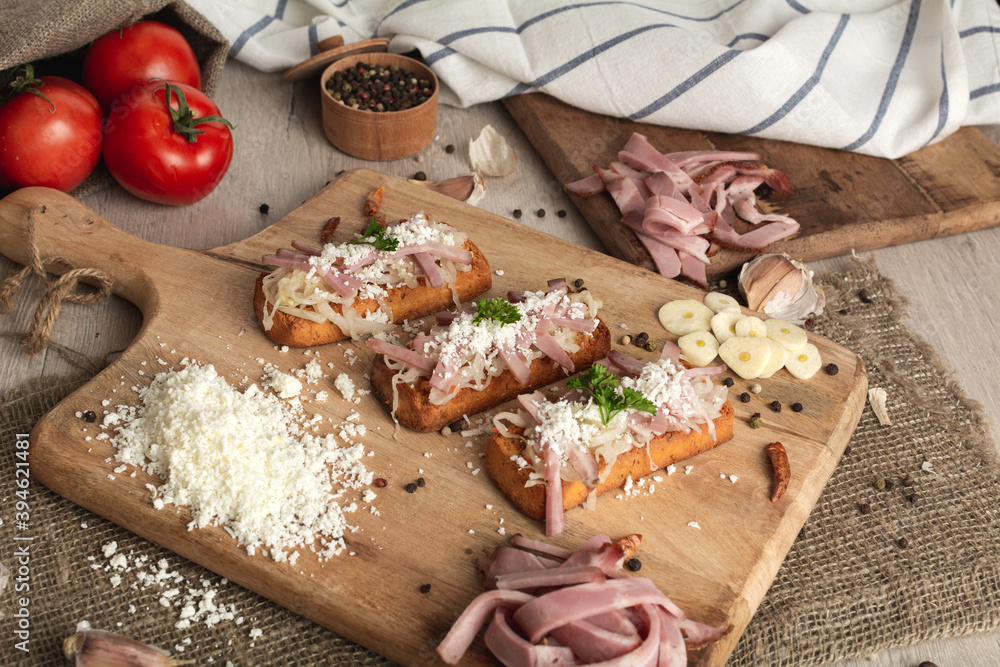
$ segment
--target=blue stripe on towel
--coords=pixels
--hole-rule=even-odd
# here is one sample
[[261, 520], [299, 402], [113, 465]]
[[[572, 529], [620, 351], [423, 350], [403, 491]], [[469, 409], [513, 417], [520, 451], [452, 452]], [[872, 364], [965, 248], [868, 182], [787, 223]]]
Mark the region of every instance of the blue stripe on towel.
[[803, 14], [808, 14], [812, 11], [795, 0], [786, 0], [787, 5], [796, 11], [797, 11]]
[[959, 37], [962, 38], [981, 33], [1000, 33], [1000, 27], [992, 26], [977, 26], [959, 32]]
[[[623, 2], [618, 0], [603, 1], [562, 6], [545, 12], [529, 19], [515, 28], [508, 26], [486, 26], [454, 32], [440, 38], [435, 41], [443, 46], [450, 44], [457, 40], [474, 34], [493, 33], [521, 34], [525, 30], [533, 25], [551, 17], [567, 11], [607, 5], [625, 5], [642, 8], [653, 12], [691, 21], [700, 22], [712, 21], [722, 16], [747, 0], [738, 0], [728, 7], [710, 17], [700, 18], [689, 17], [634, 2]], [[456, 50], [443, 48], [425, 57], [425, 63], [430, 64], [456, 53]]]
[[921, 0], [912, 0], [909, 15], [902, 42], [874, 118], [871, 125], [862, 136], [841, 149], [851, 151], [863, 145], [876, 133], [886, 113], [898, 81], [900, 72], [908, 54], [914, 35], [919, 16]]
[[970, 101], [992, 93], [1000, 92], [1000, 83], [996, 83], [990, 85], [984, 86], [970, 92]]
[[941, 65], [942, 91], [939, 100], [939, 115], [937, 127], [932, 135], [924, 145], [930, 144], [941, 132], [946, 124], [949, 111], [949, 102], [947, 74], [945, 64], [944, 46], [942, 43], [941, 54]]
[[628, 116], [627, 120], [639, 120], [657, 111], [679, 97], [739, 55], [744, 52], [738, 50], [728, 50], [700, 70], [654, 102]]
[[283, 15], [287, 6], [287, 0], [279, 0], [277, 4], [276, 8], [274, 12], [274, 17], [278, 19], [283, 19]]
[[250, 39], [252, 37], [263, 30], [274, 21], [274, 16], [264, 16], [254, 24], [244, 30], [233, 43], [229, 51], [228, 55], [232, 57], [236, 56], [242, 49]]
[[813, 73], [789, 99], [770, 116], [754, 126], [739, 134], [752, 134], [757, 133], [769, 127], [784, 117], [803, 100], [818, 83], [829, 59], [844, 32], [850, 18], [850, 14], [842, 14], [837, 26], [821, 56]]
[[318, 24], [310, 24], [307, 30], [308, 39], [310, 55], [314, 56], [318, 54]]
[[377, 37], [382, 24], [391, 16], [413, 6], [428, 1], [426, 0], [406, 0], [395, 7], [384, 15], [377, 24], [372, 34], [372, 37]]
[[727, 44], [727, 48], [732, 48], [736, 43], [745, 39], [751, 39], [766, 42], [769, 38], [769, 36], [758, 33], [745, 33], [736, 36], [731, 42]]
[[520, 83], [503, 96], [505, 97], [520, 94], [532, 88], [536, 88], [545, 85], [585, 63], [590, 61], [602, 53], [640, 34], [659, 28], [677, 28], [678, 26], [671, 24], [654, 24], [634, 29], [610, 39], [592, 48], [530, 82]]

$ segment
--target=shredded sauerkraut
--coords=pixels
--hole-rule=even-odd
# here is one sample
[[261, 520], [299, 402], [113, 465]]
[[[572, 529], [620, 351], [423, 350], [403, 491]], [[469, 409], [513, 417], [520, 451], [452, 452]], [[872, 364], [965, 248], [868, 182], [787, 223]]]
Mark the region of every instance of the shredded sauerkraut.
[[[332, 322], [352, 338], [387, 330], [393, 325], [393, 313], [385, 298], [390, 288], [401, 286], [416, 287], [421, 279], [429, 280], [427, 270], [416, 259], [419, 253], [430, 257], [443, 282], [450, 287], [455, 303], [460, 304], [454, 283], [458, 274], [471, 269], [471, 253], [461, 248], [468, 237], [449, 225], [429, 219], [420, 211], [408, 220], [386, 226], [384, 236], [398, 241], [394, 251], [379, 250], [367, 243], [329, 243], [316, 252], [279, 251], [276, 255], [265, 258], [266, 263], [279, 266], [263, 280], [263, 290], [267, 300], [262, 320], [265, 331], [271, 329], [275, 312], [281, 312], [315, 322]], [[377, 304], [376, 309], [355, 309], [355, 302], [373, 299]]]

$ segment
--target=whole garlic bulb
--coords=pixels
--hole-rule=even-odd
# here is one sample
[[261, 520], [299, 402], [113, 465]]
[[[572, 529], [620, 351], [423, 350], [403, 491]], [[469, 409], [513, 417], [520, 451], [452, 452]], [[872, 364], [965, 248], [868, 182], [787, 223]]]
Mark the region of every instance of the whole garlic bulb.
[[825, 304], [825, 295], [821, 286], [813, 284], [813, 274], [801, 261], [795, 260], [784, 254], [766, 254], [757, 257], [743, 265], [738, 278], [739, 289], [750, 309], [797, 324], [802, 324], [809, 314], [820, 315]]

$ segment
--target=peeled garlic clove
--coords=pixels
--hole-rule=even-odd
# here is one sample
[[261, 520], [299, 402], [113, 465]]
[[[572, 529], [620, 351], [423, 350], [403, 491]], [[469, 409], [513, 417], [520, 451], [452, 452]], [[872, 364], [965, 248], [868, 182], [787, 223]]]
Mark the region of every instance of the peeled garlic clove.
[[825, 296], [822, 287], [813, 283], [813, 273], [801, 262], [782, 254], [760, 255], [744, 265], [739, 276], [739, 289], [751, 309], [801, 325], [809, 314], [821, 315], [825, 302]]
[[880, 424], [884, 425], [888, 425], [892, 423], [886, 406], [887, 397], [887, 393], [882, 387], [874, 387], [868, 390], [868, 400]]
[[486, 125], [476, 140], [470, 140], [469, 147], [469, 156], [472, 167], [475, 171], [486, 176], [506, 176], [513, 172], [517, 163], [517, 153], [497, 131], [490, 125]]
[[171, 658], [162, 651], [117, 633], [89, 629], [81, 630], [79, 627], [77, 632], [66, 639], [63, 644], [64, 655], [77, 667], [173, 667], [177, 665], [194, 664], [193, 660], [178, 661]]

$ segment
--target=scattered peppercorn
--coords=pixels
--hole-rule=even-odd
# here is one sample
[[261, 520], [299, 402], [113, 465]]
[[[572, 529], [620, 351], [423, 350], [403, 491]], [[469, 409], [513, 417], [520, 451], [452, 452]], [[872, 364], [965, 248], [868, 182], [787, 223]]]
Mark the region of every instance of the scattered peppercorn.
[[728, 282], [724, 279], [719, 281], [719, 285], [720, 289], [724, 289], [728, 286]]
[[859, 503], [859, 510], [862, 515], [867, 515], [871, 513], [871, 508], [869, 504], [865, 502]]
[[423, 477], [419, 477], [416, 482], [417, 486], [422, 488], [426, 486], [426, 481]]
[[632, 341], [632, 336], [627, 334], [622, 337], [621, 341], [620, 341], [622, 345], [629, 345]]
[[873, 302], [873, 300], [870, 295], [867, 289], [863, 289], [858, 292], [857, 296], [862, 303], [869, 304]]
[[728, 377], [723, 380], [723, 382], [724, 386], [728, 387], [732, 387], [734, 385], [734, 381], [732, 377]]
[[261, 214], [265, 214], [269, 213], [269, 205], [266, 203], [262, 203], [259, 207], [259, 211]]
[[644, 346], [647, 351], [654, 352], [658, 350], [658, 347], [656, 343], [648, 340]]
[[917, 666], [920, 667], [936, 667], [938, 666], [934, 663], [930, 661], [923, 661]]
[[802, 412], [803, 408], [803, 406], [800, 402], [796, 402], [791, 405], [792, 410], [795, 412]]
[[914, 478], [910, 474], [906, 474], [901, 480], [901, 484], [905, 487], [912, 487], [914, 484]]
[[905, 548], [909, 545], [907, 538], [905, 537], [900, 537], [897, 541], [898, 546], [901, 548]]
[[629, 571], [636, 572], [640, 570], [642, 566], [641, 561], [637, 558], [630, 558], [625, 562], [625, 566]]
[[456, 433], [461, 431], [464, 423], [462, 420], [458, 420], [448, 425], [451, 432]]
[[425, 172], [423, 171], [419, 171], [414, 174], [413, 179], [414, 180], [421, 181], [425, 181], [427, 180], [427, 176]]
[[740, 396], [740, 401], [744, 403], [746, 403], [750, 402], [751, 398], [750, 394], [747, 392], [743, 392]]
[[917, 494], [913, 493], [912, 493], [907, 496], [907, 499], [910, 504], [914, 504], [917, 502], [918, 498]]
[[880, 478], [879, 477], [873, 484], [877, 490], [882, 491], [886, 489], [885, 480]]
[[521, 209], [514, 209], [513, 213], [512, 214], [515, 219], [519, 219], [522, 217], [522, 213]]
[[578, 289], [584, 286], [584, 280], [581, 278], [579, 278], [574, 281], [574, 287]]
[[426, 584], [422, 584], [419, 588], [420, 593], [424, 594], [428, 593], [431, 589], [431, 584], [427, 583]]
[[841, 309], [837, 312], [841, 315], [845, 315], [848, 313], [847, 309]]
[[762, 390], [762, 388], [760, 384], [756, 383], [750, 387], [750, 392], [754, 394], [759, 394]]
[[546, 213], [544, 208], [539, 208], [536, 212], [537, 217], [545, 217]]
[[895, 483], [894, 481], [888, 478], [887, 477], [884, 481], [885, 490], [890, 491], [894, 489]]
[[559, 218], [563, 218], [567, 216], [567, 212], [565, 210], [561, 209], [557, 211], [557, 215]]
[[411, 482], [412, 483], [407, 483], [404, 488], [407, 492], [411, 494], [415, 493], [417, 489], [417, 485], [415, 483]]
[[90, 410], [88, 410], [83, 413], [83, 419], [89, 423], [93, 423], [96, 421], [97, 417], [96, 413]]
[[388, 485], [387, 484], [387, 480], [384, 478], [376, 478], [373, 483], [375, 487], [379, 488], [383, 488]]
[[449, 154], [451, 154], [455, 152], [456, 148], [453, 144], [447, 144], [445, 148], [445, 152]]
[[805, 327], [810, 327], [814, 325], [815, 321], [811, 318], [807, 318], [804, 322]]
[[839, 367], [833, 363], [829, 363], [825, 368], [826, 373], [831, 376], [839, 374]]
[[760, 428], [763, 424], [763, 422], [760, 412], [753, 414], [750, 419], [749, 424], [751, 428], [756, 429]]
[[358, 64], [336, 72], [327, 80], [326, 87], [327, 93], [335, 100], [355, 109], [379, 112], [403, 110], [420, 105], [430, 99], [433, 92], [433, 82], [428, 79], [423, 79], [396, 66], [385, 67], [377, 64], [357, 63]]
[[777, 400], [773, 400], [769, 405], [769, 406], [772, 411], [780, 413], [782, 409], [781, 403]]

